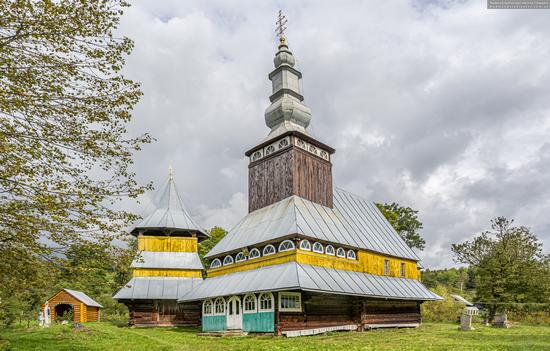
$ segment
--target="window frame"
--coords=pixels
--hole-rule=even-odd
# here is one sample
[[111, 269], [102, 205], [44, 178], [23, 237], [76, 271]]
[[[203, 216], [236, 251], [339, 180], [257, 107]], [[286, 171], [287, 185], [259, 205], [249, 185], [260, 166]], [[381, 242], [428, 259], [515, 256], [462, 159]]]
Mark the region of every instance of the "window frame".
[[[325, 253], [323, 244], [322, 244], [319, 242], [315, 242], [312, 246], [312, 251], [316, 253], [324, 254]], [[316, 250], [316, 245], [321, 247], [321, 250]]]
[[[275, 306], [275, 301], [272, 293], [270, 292], [264, 292], [259, 295], [257, 300], [258, 304], [258, 312], [274, 312]], [[269, 309], [263, 309], [261, 305], [261, 301], [263, 296], [267, 296], [270, 298], [271, 302], [271, 308]]]
[[[278, 252], [283, 252], [290, 251], [296, 249], [296, 247], [293, 241], [287, 239], [280, 243], [278, 247]], [[283, 244], [288, 244], [286, 243], [290, 243], [291, 247], [289, 248], [282, 249]]]
[[[235, 257], [235, 261], [234, 259], [235, 263], [237, 263], [242, 262], [247, 260], [247, 259], [243, 252], [238, 252], [236, 256]], [[242, 257], [242, 259], [239, 259], [239, 257]]]
[[[223, 266], [227, 266], [235, 263], [234, 259], [231, 255], [227, 255], [226, 257], [225, 255], [223, 262], [222, 261]], [[231, 263], [226, 263], [226, 261], [229, 257], [231, 259]]]
[[[353, 260], [356, 260], [357, 258], [357, 256], [354, 250], [350, 249], [349, 249], [346, 254], [346, 258]], [[352, 256], [354, 257], [349, 257]]]
[[[325, 246], [325, 254], [332, 256], [335, 256], [336, 255], [336, 251], [333, 245], [332, 245], [329, 244]], [[331, 253], [327, 252], [329, 251], [330, 248], [332, 251]]]
[[[284, 312], [302, 312], [302, 304], [301, 293], [299, 292], [279, 292], [278, 295], [278, 303], [279, 311]], [[298, 297], [298, 301], [299, 307], [295, 308], [283, 308], [281, 303], [283, 298], [283, 295], [295, 297]]]
[[[262, 256], [267, 256], [275, 254], [277, 251], [274, 245], [270, 244], [267, 244], [262, 250]], [[266, 251], [268, 248], [272, 248], [273, 251], [268, 253], [266, 253]]]
[[384, 259], [384, 274], [385, 276], [389, 276], [390, 274], [390, 260], [388, 259]]
[[[248, 257], [248, 259], [253, 259], [262, 257], [261, 256], [261, 251], [259, 250], [260, 249], [254, 248], [250, 250]], [[256, 252], [259, 254], [256, 256], [252, 257], [252, 253], [254, 252]]]
[[[311, 243], [310, 241], [306, 239], [302, 239], [301, 241], [300, 239], [299, 248], [300, 250], [309, 251], [311, 251], [312, 247]], [[304, 247], [304, 244], [307, 244], [307, 247]]]
[[[217, 315], [218, 316], [222, 315], [226, 315], [226, 302], [224, 298], [223, 297], [219, 297], [214, 300], [214, 302], [213, 315]], [[221, 303], [221, 307], [222, 305], [223, 311], [222, 312], [218, 312], [217, 309], [218, 304], [219, 300]]]
[[[214, 259], [210, 264], [210, 269], [214, 269], [222, 267], [222, 261], [218, 258]], [[214, 263], [218, 263], [217, 264], [214, 268]]]
[[405, 278], [406, 276], [406, 266], [405, 262], [401, 262], [400, 265], [400, 277]]
[[[211, 298], [203, 301], [202, 312], [203, 312], [203, 316], [210, 316], [214, 314], [214, 304]], [[210, 308], [210, 312], [206, 312], [206, 308], [207, 304], [208, 304]]]
[[[252, 294], [246, 294], [243, 299], [243, 301], [242, 310], [243, 314], [247, 314], [256, 313], [258, 312], [258, 299], [255, 294], [251, 293]], [[249, 310], [246, 308], [247, 300], [247, 299], [251, 297], [254, 299], [254, 308], [253, 310]]]
[[[336, 251], [336, 256], [340, 258], [346, 258], [346, 253], [345, 249], [341, 248], [343, 247], [338, 247]], [[339, 253], [342, 252], [343, 254]]]

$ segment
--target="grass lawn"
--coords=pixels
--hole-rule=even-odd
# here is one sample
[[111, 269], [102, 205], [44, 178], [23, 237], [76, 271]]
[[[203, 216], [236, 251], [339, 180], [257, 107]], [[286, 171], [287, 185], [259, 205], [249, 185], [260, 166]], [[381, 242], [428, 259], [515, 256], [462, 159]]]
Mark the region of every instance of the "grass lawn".
[[201, 337], [196, 336], [197, 330], [181, 328], [150, 328], [144, 329], [123, 327], [107, 322], [100, 323], [87, 323], [84, 330], [74, 330], [69, 326], [57, 325], [43, 330], [37, 327], [23, 328], [0, 329], [0, 338], [10, 341], [11, 350], [72, 350], [119, 350], [123, 351], [144, 350], [191, 350], [195, 351], [206, 350], [336, 350], [426, 350], [473, 350], [478, 351], [491, 350], [550, 350], [550, 326], [519, 326], [508, 329], [498, 329], [476, 325], [476, 330], [471, 332], [461, 332], [455, 324], [426, 323], [417, 329], [391, 329], [362, 332], [337, 332], [317, 336], [293, 338], [257, 336], [227, 338]]

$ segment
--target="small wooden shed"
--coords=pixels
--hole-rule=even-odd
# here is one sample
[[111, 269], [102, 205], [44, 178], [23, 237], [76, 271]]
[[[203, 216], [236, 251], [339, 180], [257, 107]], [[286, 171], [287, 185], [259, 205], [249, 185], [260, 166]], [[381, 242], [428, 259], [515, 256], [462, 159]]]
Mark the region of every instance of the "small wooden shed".
[[51, 322], [63, 317], [65, 315], [72, 313], [72, 318], [74, 322], [79, 323], [100, 321], [100, 310], [102, 306], [83, 292], [67, 289], [62, 289], [45, 302], [43, 306], [44, 319], [46, 324], [50, 324]]

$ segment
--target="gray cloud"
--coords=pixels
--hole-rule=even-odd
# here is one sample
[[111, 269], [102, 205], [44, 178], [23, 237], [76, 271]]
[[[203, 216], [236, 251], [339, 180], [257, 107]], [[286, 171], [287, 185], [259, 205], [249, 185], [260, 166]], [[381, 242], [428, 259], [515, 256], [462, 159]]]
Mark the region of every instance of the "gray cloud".
[[[338, 150], [333, 160], [336, 185], [377, 201], [394, 201], [419, 209], [428, 246], [421, 255], [429, 267], [451, 266], [450, 243], [465, 240], [488, 227], [490, 219], [501, 214], [515, 218], [518, 224], [531, 226], [549, 247], [550, 237], [549, 145], [550, 125], [550, 39], [547, 35], [550, 25], [544, 11], [487, 11], [479, 1], [386, 2], [333, 1], [185, 1], [136, 1], [124, 16], [119, 32], [134, 39], [136, 48], [127, 61], [126, 75], [142, 82], [145, 95], [135, 111], [131, 132], [148, 131], [158, 139], [137, 156], [135, 167], [140, 179], [161, 184], [171, 163], [188, 209], [206, 228], [216, 224], [231, 228], [247, 211], [247, 162], [243, 153], [269, 133], [262, 117], [270, 92], [269, 74], [276, 47], [274, 35], [274, 15], [281, 6], [289, 18], [288, 41], [304, 76], [303, 88], [307, 104], [313, 109], [312, 133]], [[150, 196], [145, 196], [140, 204], [126, 203], [127, 207], [139, 212]]]

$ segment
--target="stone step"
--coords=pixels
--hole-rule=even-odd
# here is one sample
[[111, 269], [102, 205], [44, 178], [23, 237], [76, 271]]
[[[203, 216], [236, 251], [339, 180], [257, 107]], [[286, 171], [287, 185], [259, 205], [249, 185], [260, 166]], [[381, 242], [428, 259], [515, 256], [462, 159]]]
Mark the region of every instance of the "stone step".
[[219, 337], [240, 337], [247, 336], [249, 332], [245, 332], [241, 330], [230, 330], [228, 331], [222, 331], [202, 332], [197, 334], [198, 336]]

